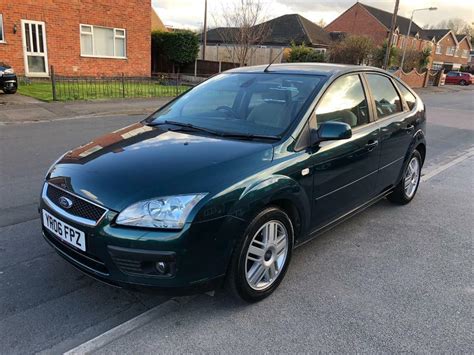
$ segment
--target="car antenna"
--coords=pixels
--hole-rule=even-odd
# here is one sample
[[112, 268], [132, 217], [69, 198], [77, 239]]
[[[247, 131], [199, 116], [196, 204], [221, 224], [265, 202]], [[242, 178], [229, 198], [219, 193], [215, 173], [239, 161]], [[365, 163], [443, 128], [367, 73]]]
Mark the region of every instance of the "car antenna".
[[282, 54], [285, 49], [285, 46], [271, 61], [264, 70], [264, 72], [268, 72], [269, 67], [273, 64], [278, 57]]

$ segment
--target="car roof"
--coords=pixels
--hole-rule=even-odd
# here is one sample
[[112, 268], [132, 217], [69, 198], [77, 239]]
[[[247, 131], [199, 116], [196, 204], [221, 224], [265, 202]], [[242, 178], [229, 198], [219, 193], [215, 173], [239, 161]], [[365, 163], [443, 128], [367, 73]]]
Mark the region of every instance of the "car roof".
[[[281, 64], [272, 64], [266, 72], [271, 73], [299, 74], [314, 75], [331, 76], [335, 74], [342, 74], [347, 72], [362, 71], [376, 71], [384, 73], [389, 73], [379, 68], [367, 66], [350, 65], [340, 64], [318, 63], [283, 63]], [[240, 67], [226, 71], [226, 73], [263, 73], [268, 65], [261, 65], [257, 66]]]

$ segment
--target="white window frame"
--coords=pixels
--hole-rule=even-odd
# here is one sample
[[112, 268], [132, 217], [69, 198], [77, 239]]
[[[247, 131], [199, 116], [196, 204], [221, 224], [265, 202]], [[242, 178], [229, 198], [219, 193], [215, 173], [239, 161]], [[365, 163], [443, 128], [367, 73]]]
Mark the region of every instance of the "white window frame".
[[461, 57], [464, 58], [469, 58], [469, 50], [463, 49], [462, 52]]
[[[126, 37], [127, 31], [123, 28], [117, 28], [95, 25], [83, 24], [79, 24], [80, 35], [79, 39], [81, 43], [80, 53], [81, 57], [101, 58], [120, 59], [127, 59], [127, 41]], [[94, 28], [103, 28], [113, 30], [114, 34], [113, 43], [114, 52], [114, 56], [95, 55], [95, 51]], [[92, 38], [92, 49], [93, 53], [92, 55], [88, 54], [83, 54], [82, 42], [81, 39], [82, 35], [90, 35]], [[115, 45], [116, 39], [124, 39], [124, 52], [125, 56], [119, 56], [115, 55], [116, 51]], [[82, 29], [84, 27], [90, 27], [90, 32], [83, 32]], [[123, 31], [123, 35], [117, 34], [117, 31]]]
[[447, 56], [454, 56], [456, 49], [456, 47], [451, 46], [447, 46], [446, 53]]
[[5, 38], [4, 23], [3, 19], [3, 15], [4, 14], [0, 13], [0, 27], [3, 38], [0, 39], [0, 43], [6, 43]]
[[436, 48], [435, 54], [442, 54], [442, 47], [439, 43], [438, 45], [437, 43]]

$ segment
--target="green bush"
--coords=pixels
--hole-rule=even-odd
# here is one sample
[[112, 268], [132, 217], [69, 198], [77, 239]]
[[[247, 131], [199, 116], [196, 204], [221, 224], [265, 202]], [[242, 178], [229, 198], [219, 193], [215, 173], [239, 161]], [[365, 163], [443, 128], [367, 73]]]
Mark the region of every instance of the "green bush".
[[[383, 66], [386, 50], [388, 44], [386, 39], [382, 45], [382, 46], [377, 47], [374, 49], [373, 56], [373, 61], [372, 63], [374, 66], [381, 67]], [[400, 53], [398, 48], [394, 46], [393, 45], [390, 51], [388, 64], [388, 68], [399, 65], [399, 57]]]
[[181, 66], [195, 61], [198, 55], [199, 49], [199, 40], [197, 35], [190, 31], [180, 31], [170, 32], [154, 31], [152, 34], [152, 50], [163, 55], [179, 69]]
[[372, 54], [374, 49], [374, 45], [372, 40], [368, 37], [362, 36], [350, 36], [345, 38], [341, 41], [334, 44], [332, 46], [329, 53], [330, 57], [330, 61], [334, 63], [349, 64], [353, 64], [360, 65], [368, 63]]
[[293, 43], [291, 45], [290, 53], [288, 58], [288, 62], [326, 62], [325, 54], [317, 51], [311, 48], [306, 46], [304, 43], [300, 45], [295, 45], [297, 44]]

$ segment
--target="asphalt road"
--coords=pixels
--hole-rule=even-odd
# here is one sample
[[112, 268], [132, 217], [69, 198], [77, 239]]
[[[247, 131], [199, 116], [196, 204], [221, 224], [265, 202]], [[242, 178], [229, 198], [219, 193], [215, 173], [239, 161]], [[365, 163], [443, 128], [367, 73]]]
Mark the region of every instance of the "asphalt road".
[[[474, 229], [473, 196], [473, 162], [471, 158], [437, 175], [422, 185], [416, 199], [408, 206], [396, 208], [384, 201], [296, 251], [286, 280], [272, 297], [256, 305], [244, 306], [219, 293], [216, 297], [199, 296], [172, 313], [103, 348], [102, 352], [259, 351], [272, 352], [307, 351], [468, 351], [472, 346], [472, 233]], [[39, 192], [46, 169], [61, 153], [98, 135], [137, 121], [139, 117], [121, 116], [27, 124], [0, 126], [0, 353], [62, 352], [74, 347], [165, 301], [165, 297], [110, 288], [82, 275], [56, 255], [40, 236], [40, 222], [36, 211]], [[429, 113], [427, 170], [432, 169], [459, 156], [474, 145], [473, 90], [463, 88], [460, 92], [423, 94]]]

